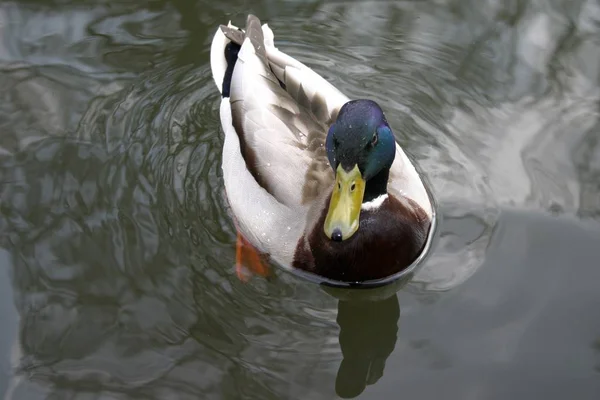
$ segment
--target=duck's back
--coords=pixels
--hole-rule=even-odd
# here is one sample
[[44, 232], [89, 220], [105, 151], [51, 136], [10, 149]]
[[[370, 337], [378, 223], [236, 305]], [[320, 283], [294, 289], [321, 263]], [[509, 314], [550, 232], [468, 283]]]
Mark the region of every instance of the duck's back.
[[312, 70], [290, 57], [280, 52], [274, 47], [272, 31], [265, 25], [261, 27], [260, 22], [256, 17], [249, 15], [245, 34], [233, 27], [220, 27], [227, 38], [240, 45], [229, 82], [227, 74], [223, 74], [224, 86], [230, 87], [231, 116], [234, 129], [240, 140], [240, 148], [248, 169], [259, 184], [279, 201], [288, 206], [308, 204], [321, 192], [332, 185], [333, 177], [326, 156], [324, 143], [328, 127], [336, 116], [339, 109], [348, 99]]

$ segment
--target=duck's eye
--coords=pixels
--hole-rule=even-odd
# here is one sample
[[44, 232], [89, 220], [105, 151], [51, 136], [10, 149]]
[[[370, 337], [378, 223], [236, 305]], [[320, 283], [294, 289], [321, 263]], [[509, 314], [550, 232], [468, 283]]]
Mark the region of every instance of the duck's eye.
[[375, 131], [373, 136], [371, 140], [371, 146], [375, 146], [377, 144], [378, 140], [378, 136], [377, 131]]

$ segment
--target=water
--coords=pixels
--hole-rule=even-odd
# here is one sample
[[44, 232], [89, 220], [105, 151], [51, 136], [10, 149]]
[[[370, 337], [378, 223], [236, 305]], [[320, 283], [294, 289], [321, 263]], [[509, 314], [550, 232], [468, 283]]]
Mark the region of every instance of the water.
[[[0, 393], [7, 399], [331, 399], [339, 396], [364, 398], [531, 399], [600, 399], [600, 222], [600, 5], [596, 0], [510, 1], [453, 0], [386, 2], [210, 2], [58, 1], [0, 2], [0, 318]], [[277, 46], [315, 69], [351, 97], [369, 97], [381, 103], [398, 138], [430, 182], [442, 217], [432, 251], [410, 283], [376, 299], [356, 298], [356, 293], [326, 291], [314, 284], [278, 271], [273, 279], [240, 283], [233, 272], [235, 232], [224, 202], [220, 168], [221, 131], [217, 113], [219, 100], [209, 70], [209, 44], [216, 25], [229, 21], [242, 25], [247, 12], [254, 12], [274, 29]]]

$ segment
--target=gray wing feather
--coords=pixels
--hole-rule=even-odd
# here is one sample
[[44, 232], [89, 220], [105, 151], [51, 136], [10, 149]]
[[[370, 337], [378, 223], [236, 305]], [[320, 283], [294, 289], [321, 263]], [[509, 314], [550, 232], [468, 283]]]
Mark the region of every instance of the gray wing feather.
[[245, 37], [245, 33], [237, 28], [235, 28], [228, 26], [224, 25], [220, 25], [220, 28], [226, 38], [237, 44], [241, 46], [243, 43]]
[[[293, 59], [284, 55], [272, 46], [272, 40], [265, 40], [263, 30], [257, 18], [250, 15], [232, 79], [230, 98], [233, 124], [242, 141], [243, 155], [249, 169], [259, 184], [281, 202], [289, 206], [307, 204], [333, 183], [333, 174], [328, 164], [324, 143], [329, 125], [341, 106], [348, 99], [336, 90], [343, 102], [331, 102], [321, 90], [323, 79]], [[225, 34], [240, 40], [238, 32], [227, 27]]]

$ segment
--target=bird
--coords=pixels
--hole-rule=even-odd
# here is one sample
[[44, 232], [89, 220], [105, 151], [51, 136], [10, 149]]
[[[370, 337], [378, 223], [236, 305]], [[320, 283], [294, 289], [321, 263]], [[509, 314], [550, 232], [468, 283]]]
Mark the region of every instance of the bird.
[[236, 273], [245, 282], [254, 274], [270, 276], [269, 261], [289, 271], [298, 271], [336, 282], [371, 282], [385, 279], [406, 269], [421, 255], [431, 234], [435, 209], [432, 196], [421, 174], [398, 143], [382, 108], [376, 101], [366, 98], [351, 99], [308, 66], [276, 48], [272, 29], [250, 13], [243, 30], [230, 23], [217, 27], [210, 46], [210, 64], [213, 79], [220, 95], [219, 116], [224, 138], [221, 159], [222, 177], [229, 210], [237, 231], [236, 254]]

